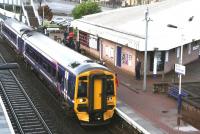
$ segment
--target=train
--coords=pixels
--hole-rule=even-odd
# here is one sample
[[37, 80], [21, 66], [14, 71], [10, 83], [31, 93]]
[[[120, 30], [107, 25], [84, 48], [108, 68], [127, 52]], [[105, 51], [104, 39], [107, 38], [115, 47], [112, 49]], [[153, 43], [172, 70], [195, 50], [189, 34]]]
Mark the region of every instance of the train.
[[19, 55], [23, 57], [24, 61], [28, 63], [34, 71], [41, 75], [44, 80], [55, 90], [66, 109], [70, 108], [76, 116], [81, 125], [99, 125], [108, 124], [112, 120], [115, 111], [117, 98], [116, 97], [116, 75], [111, 70], [104, 66], [95, 62], [89, 58], [75, 51], [60, 44], [52, 39], [32, 28], [28, 26], [23, 23], [11, 18], [5, 18], [1, 20], [1, 36], [6, 39], [9, 43]]

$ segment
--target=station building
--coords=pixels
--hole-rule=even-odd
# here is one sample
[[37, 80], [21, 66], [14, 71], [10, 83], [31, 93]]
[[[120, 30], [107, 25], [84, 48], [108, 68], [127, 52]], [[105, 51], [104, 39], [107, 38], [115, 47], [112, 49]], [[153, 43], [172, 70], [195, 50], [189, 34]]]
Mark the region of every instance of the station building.
[[[77, 36], [77, 40], [80, 41], [81, 48], [91, 55], [123, 70], [128, 73], [135, 75], [136, 58], [139, 58], [142, 63], [141, 71], [143, 72], [145, 46], [146, 28], [145, 12], [148, 6], [149, 13], [148, 24], [147, 56], [147, 75], [156, 74], [161, 74], [166, 73], [174, 69], [174, 65], [179, 62], [181, 49], [180, 45], [183, 45], [183, 64], [187, 64], [199, 58], [200, 20], [200, 14], [197, 12], [199, 8], [200, 2], [199, 0], [167, 0], [161, 2], [153, 3], [148, 5], [144, 5], [133, 7], [122, 8], [91, 15], [85, 16], [72, 22], [72, 26], [78, 30]], [[178, 27], [169, 27], [169, 24], [177, 26]]]

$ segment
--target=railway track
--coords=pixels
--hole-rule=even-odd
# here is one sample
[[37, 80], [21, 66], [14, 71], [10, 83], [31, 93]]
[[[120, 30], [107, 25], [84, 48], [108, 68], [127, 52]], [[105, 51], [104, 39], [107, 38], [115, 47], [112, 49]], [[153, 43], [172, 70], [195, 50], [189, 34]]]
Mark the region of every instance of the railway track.
[[[0, 70], [0, 85], [1, 91], [0, 89], [0, 94], [2, 97], [7, 110], [8, 110], [9, 115], [11, 115], [11, 120], [15, 133], [24, 134], [28, 133], [37, 134], [47, 134], [45, 133], [51, 134], [52, 132], [47, 125], [29, 97], [25, 91], [23, 87], [17, 79], [13, 72], [9, 70]], [[0, 56], [0, 63], [5, 63], [5, 62], [2, 56]]]

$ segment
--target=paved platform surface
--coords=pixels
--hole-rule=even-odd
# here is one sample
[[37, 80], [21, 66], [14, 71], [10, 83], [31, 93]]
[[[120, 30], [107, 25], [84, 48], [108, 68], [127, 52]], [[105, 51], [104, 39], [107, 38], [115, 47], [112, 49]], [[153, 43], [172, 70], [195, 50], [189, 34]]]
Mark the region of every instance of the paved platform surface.
[[9, 118], [4, 105], [2, 100], [0, 96], [0, 134], [14, 134], [14, 131]]
[[[153, 83], [162, 81], [169, 82], [173, 81], [178, 82], [178, 76], [172, 72], [165, 75], [163, 80], [160, 75], [156, 78], [148, 77], [147, 80], [147, 91], [143, 91], [143, 80], [136, 80], [132, 75], [122, 72], [119, 68], [108, 65], [112, 70], [118, 74], [119, 84], [118, 92], [117, 92], [120, 103], [117, 107], [123, 111], [129, 117], [144, 128], [148, 132], [153, 134], [162, 133], [177, 134], [175, 133], [192, 134], [196, 134], [200, 133], [200, 130], [199, 130], [186, 122], [182, 121], [179, 117], [180, 117], [177, 113], [177, 107], [176, 100], [170, 97], [165, 94], [157, 94], [153, 93]], [[196, 81], [200, 82], [200, 60], [198, 60], [186, 66], [186, 74], [183, 78], [183, 82], [191, 82]], [[126, 107], [122, 106], [121, 107], [121, 103], [127, 105]], [[177, 123], [180, 121], [180, 124]]]

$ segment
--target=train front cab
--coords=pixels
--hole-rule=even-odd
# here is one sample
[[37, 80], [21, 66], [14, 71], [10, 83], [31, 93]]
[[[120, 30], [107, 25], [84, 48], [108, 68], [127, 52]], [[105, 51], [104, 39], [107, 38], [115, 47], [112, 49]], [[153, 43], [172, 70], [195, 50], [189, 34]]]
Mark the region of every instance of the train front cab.
[[81, 74], [77, 77], [76, 81], [75, 98], [74, 109], [77, 116], [81, 123], [81, 125], [101, 125], [109, 123], [114, 114], [114, 110], [116, 106], [116, 89], [115, 76], [111, 72], [105, 71], [95, 70], [97, 71], [89, 71]]

